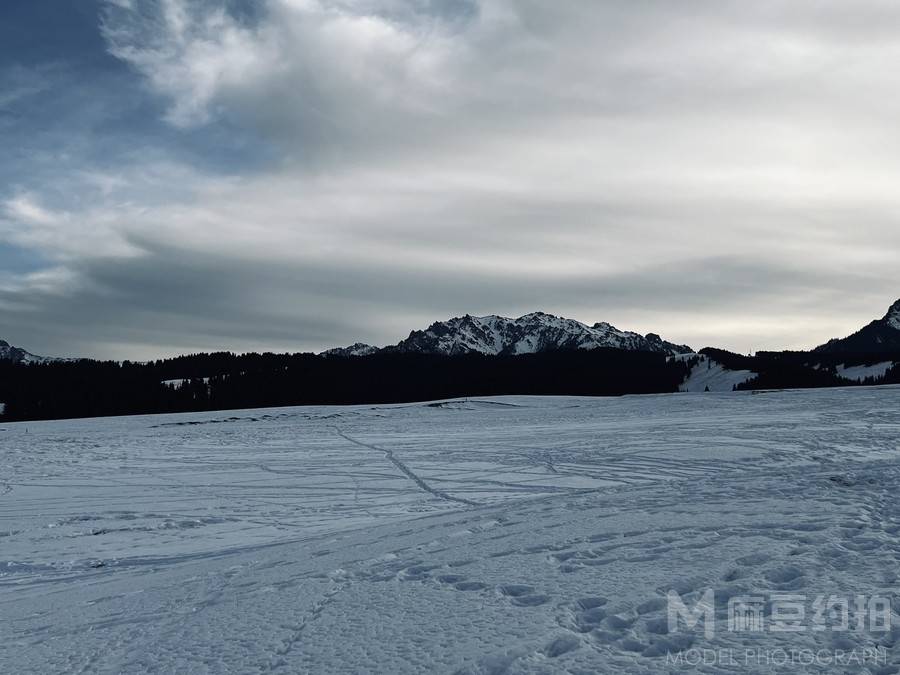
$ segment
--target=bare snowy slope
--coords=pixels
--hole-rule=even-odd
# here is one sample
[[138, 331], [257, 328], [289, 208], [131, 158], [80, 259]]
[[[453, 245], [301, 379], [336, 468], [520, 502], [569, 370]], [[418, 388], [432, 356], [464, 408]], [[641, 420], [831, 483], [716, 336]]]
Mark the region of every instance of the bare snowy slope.
[[739, 385], [755, 377], [758, 374], [748, 370], [730, 370], [717, 361], [704, 354], [687, 354], [674, 357], [683, 360], [696, 361], [679, 389], [683, 392], [731, 392]]
[[[660, 395], [606, 399], [509, 397], [412, 405], [301, 408], [0, 425], [0, 665], [9, 673], [422, 673], [896, 672], [900, 659], [899, 629], [813, 630], [810, 605], [800, 631], [771, 631], [772, 605], [760, 615], [768, 623], [760, 633], [727, 629], [729, 599], [789, 596], [813, 602], [815, 598], [896, 597], [900, 531], [899, 481], [900, 387], [881, 387], [699, 396]], [[692, 607], [712, 591], [715, 629], [666, 621], [670, 590]], [[712, 653], [755, 662], [701, 664]]]
[[836, 373], [840, 376], [849, 380], [861, 382], [869, 378], [876, 381], [883, 378], [889, 369], [897, 365], [892, 361], [886, 361], [868, 365], [845, 366], [843, 363], [836, 367]]

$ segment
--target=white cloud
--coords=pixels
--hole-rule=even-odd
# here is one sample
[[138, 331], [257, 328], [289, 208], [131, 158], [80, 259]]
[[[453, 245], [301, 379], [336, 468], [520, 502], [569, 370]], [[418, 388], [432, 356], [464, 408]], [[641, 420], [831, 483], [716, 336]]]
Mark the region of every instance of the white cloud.
[[[103, 28], [112, 53], [141, 71], [155, 90], [173, 101], [168, 116], [174, 124], [185, 127], [207, 122], [224, 109], [262, 122], [324, 125], [329, 121], [321, 119], [353, 100], [365, 110], [378, 107], [414, 109], [424, 104], [421, 90], [440, 85], [444, 63], [452, 49], [447, 29], [436, 17], [407, 23], [373, 13], [361, 3], [334, 2], [330, 0], [267, 0], [265, 20], [253, 26], [238, 21], [219, 5], [185, 0], [165, 0], [108, 14]], [[345, 110], [343, 115], [358, 115], [363, 111]], [[293, 123], [282, 118], [282, 114], [296, 117]]]
[[[42, 205], [38, 196], [28, 193], [22, 193], [0, 203], [0, 238], [22, 247], [38, 250], [45, 256], [58, 262], [72, 262], [87, 258], [108, 257], [133, 257], [141, 252], [127, 241], [128, 232], [127, 225], [135, 210], [123, 204], [110, 202], [75, 213], [63, 210], [55, 210]], [[64, 280], [66, 276], [58, 273], [48, 278], [47, 285], [54, 279]]]
[[5, 207], [9, 219], [21, 221], [26, 224], [40, 226], [54, 226], [59, 224], [65, 217], [51, 212], [39, 205], [31, 195], [20, 195], [7, 201]]

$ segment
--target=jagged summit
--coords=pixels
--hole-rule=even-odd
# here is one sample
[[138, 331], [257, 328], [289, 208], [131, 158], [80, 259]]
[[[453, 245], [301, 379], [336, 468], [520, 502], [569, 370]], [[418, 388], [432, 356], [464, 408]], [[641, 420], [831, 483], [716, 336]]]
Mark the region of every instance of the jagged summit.
[[888, 310], [883, 318], [873, 321], [855, 333], [843, 339], [832, 339], [827, 343], [818, 347], [813, 351], [822, 352], [836, 352], [873, 353], [900, 351], [900, 300], [896, 300]]
[[634, 332], [620, 330], [605, 322], [599, 322], [590, 327], [576, 320], [559, 317], [542, 312], [533, 312], [514, 319], [495, 315], [477, 316], [468, 315], [434, 323], [425, 330], [411, 332], [409, 337], [390, 349], [394, 351], [448, 354], [479, 353], [489, 355], [513, 355], [535, 353], [564, 349], [585, 349], [608, 348], [676, 354], [693, 351], [689, 346], [670, 343], [653, 333], [643, 336]]
[[4, 340], [0, 340], [0, 360], [8, 360], [17, 363], [41, 363], [54, 360], [53, 359], [35, 355], [21, 348], [13, 346]]
[[896, 330], [900, 330], [900, 299], [898, 299], [889, 309], [883, 320], [888, 325]]

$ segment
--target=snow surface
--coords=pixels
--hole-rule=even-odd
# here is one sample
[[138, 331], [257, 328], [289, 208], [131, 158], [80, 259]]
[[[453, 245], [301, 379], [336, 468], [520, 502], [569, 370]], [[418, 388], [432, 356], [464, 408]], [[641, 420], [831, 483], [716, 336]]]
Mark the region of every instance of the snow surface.
[[[270, 673], [589, 673], [723, 672], [719, 667], [667, 667], [665, 652], [758, 646], [806, 649], [885, 647], [887, 668], [808, 669], [817, 672], [898, 672], [900, 627], [888, 633], [735, 633], [721, 630], [708, 639], [699, 628], [666, 633], [665, 592], [674, 588], [690, 599], [710, 587], [722, 598], [757, 592], [896, 595], [900, 549], [900, 506], [895, 495], [900, 473], [900, 388], [889, 386], [700, 396], [663, 395], [601, 399], [509, 397], [389, 406], [311, 407], [0, 425], [0, 670], [5, 673]], [[803, 672], [765, 665], [748, 672]]]
[[703, 392], [707, 391], [714, 392], [732, 392], [734, 387], [756, 377], [757, 373], [747, 370], [728, 370], [720, 363], [702, 354], [691, 354], [673, 357], [682, 360], [692, 357], [698, 358], [698, 363], [692, 367], [691, 371], [678, 390], [685, 392]]
[[846, 367], [843, 363], [836, 367], [836, 374], [849, 380], [862, 381], [869, 377], [878, 378], [883, 378], [887, 371], [894, 365], [894, 361], [887, 361], [867, 366], [863, 365]]

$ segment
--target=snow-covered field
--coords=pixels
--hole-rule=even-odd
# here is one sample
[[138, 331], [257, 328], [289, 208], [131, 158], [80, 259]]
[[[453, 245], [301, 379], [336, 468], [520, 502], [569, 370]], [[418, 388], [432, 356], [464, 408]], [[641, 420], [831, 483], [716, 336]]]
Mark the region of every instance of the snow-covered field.
[[[900, 617], [888, 615], [894, 629], [820, 630], [808, 612], [797, 631], [775, 632], [774, 595], [888, 598], [896, 602], [900, 549], [900, 387], [781, 392], [667, 395], [598, 399], [509, 397], [413, 405], [298, 408], [0, 425], [0, 673], [108, 672], [223, 673], [420, 673], [899, 672]], [[715, 592], [714, 634], [682, 622], [669, 629], [667, 593], [676, 591], [689, 609], [710, 590]], [[765, 597], [767, 626], [761, 633], [727, 629], [725, 612], [728, 598]], [[812, 660], [781, 662], [781, 650], [814, 656]]]

